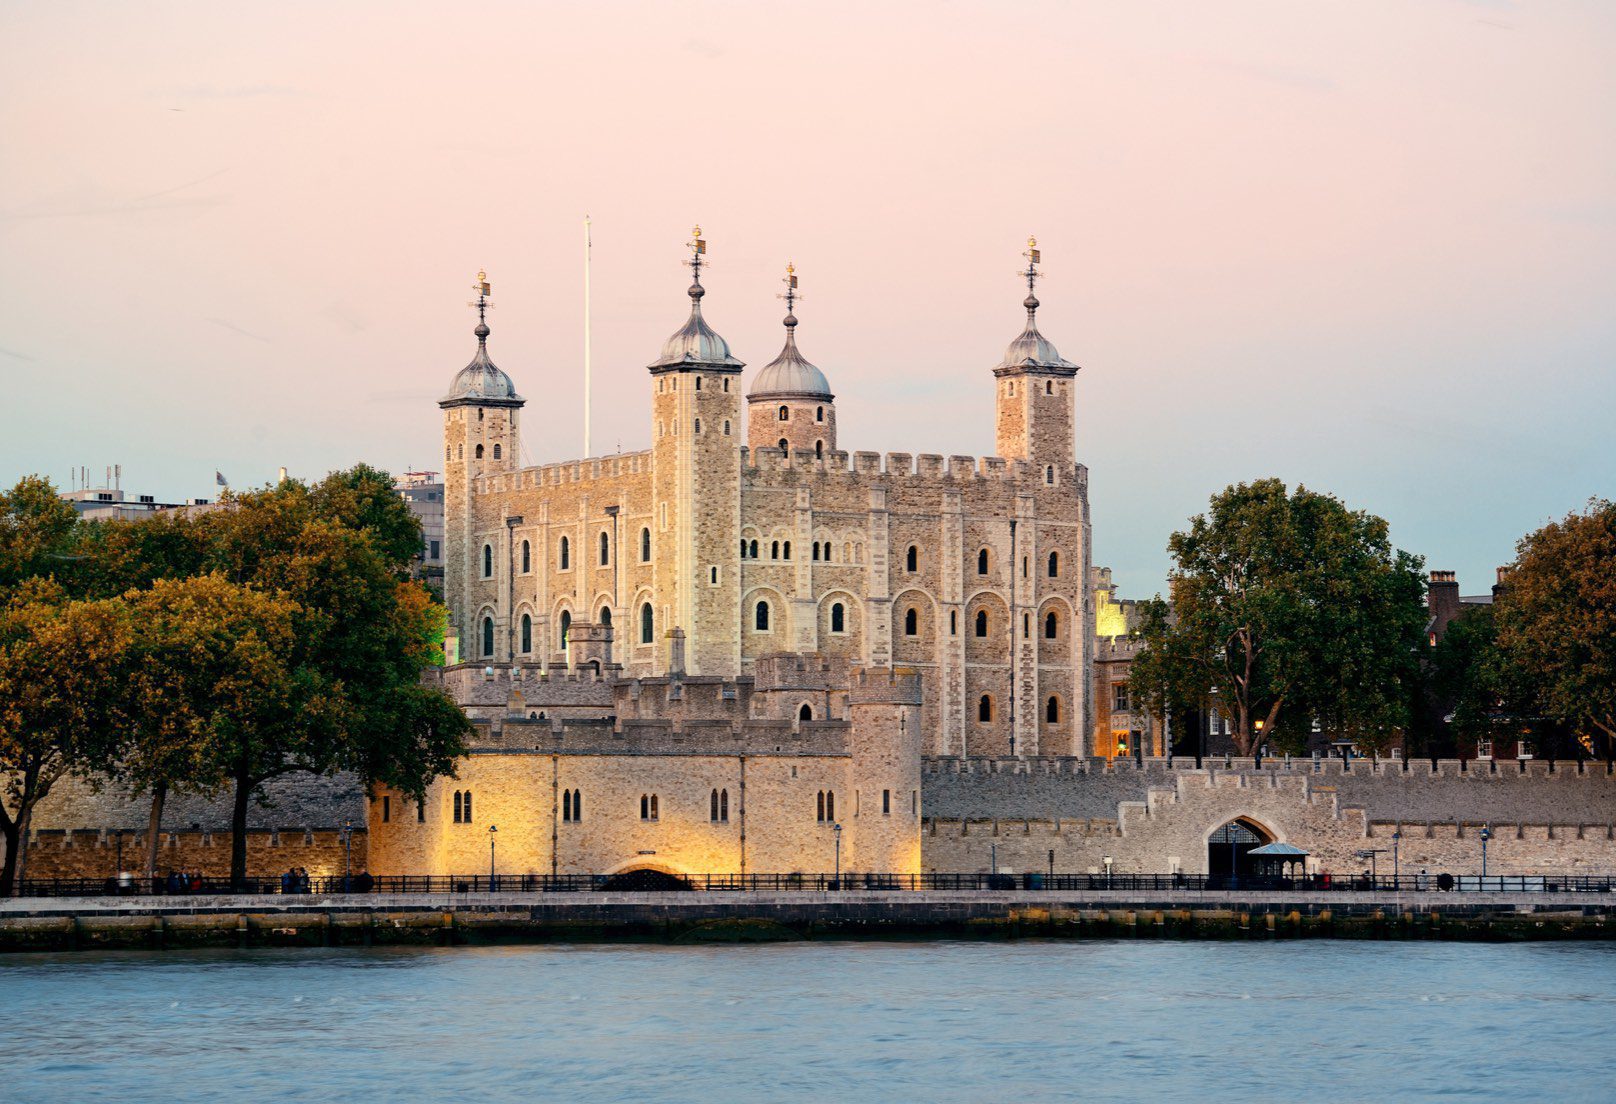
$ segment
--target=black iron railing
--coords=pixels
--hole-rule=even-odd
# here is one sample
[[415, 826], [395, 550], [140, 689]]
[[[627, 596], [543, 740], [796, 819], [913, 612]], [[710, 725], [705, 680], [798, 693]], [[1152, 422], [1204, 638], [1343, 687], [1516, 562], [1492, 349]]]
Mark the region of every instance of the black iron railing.
[[664, 890], [759, 892], [855, 892], [888, 890], [1114, 892], [1161, 894], [1212, 891], [1372, 892], [1382, 894], [1417, 892], [1616, 893], [1616, 875], [1593, 876], [1436, 874], [1361, 876], [1313, 875], [1298, 877], [1115, 873], [1110, 874], [986, 873], [860, 874], [851, 873], [725, 874], [674, 876], [636, 871], [625, 874], [533, 874], [442, 876], [321, 876], [302, 881], [255, 877], [238, 882], [216, 877], [181, 879], [23, 879], [18, 884], [18, 897], [273, 895], [412, 894], [559, 893]]

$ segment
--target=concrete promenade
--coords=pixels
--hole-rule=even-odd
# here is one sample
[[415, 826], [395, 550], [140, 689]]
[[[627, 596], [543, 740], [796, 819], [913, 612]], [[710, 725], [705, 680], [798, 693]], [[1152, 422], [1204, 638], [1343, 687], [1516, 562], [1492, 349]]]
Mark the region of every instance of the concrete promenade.
[[450, 945], [504, 942], [742, 942], [827, 938], [1152, 938], [1273, 939], [1307, 937], [1495, 940], [1616, 938], [1616, 893], [1441, 893], [1180, 890], [1159, 892], [1016, 890], [1012, 891], [680, 892], [619, 892], [23, 898], [0, 901], [0, 950], [295, 946]]

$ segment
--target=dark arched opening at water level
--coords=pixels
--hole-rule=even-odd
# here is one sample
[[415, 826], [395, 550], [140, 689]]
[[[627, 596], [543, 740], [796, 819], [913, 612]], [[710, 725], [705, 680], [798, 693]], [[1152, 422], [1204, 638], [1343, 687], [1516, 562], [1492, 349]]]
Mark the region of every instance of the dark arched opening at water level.
[[1208, 839], [1208, 861], [1207, 870], [1214, 884], [1227, 883], [1232, 878], [1236, 881], [1249, 878], [1257, 872], [1257, 862], [1249, 857], [1252, 850], [1274, 841], [1275, 836], [1255, 821], [1242, 817], [1228, 822], [1214, 831]]
[[607, 878], [601, 889], [609, 891], [653, 892], [688, 891], [693, 888], [687, 880], [669, 872], [647, 868], [637, 868], [618, 873]]

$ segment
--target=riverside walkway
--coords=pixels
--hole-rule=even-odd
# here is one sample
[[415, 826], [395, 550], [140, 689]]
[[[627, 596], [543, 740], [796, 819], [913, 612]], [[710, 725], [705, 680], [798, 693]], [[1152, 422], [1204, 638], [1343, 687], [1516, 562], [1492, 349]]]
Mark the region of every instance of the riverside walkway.
[[736, 942], [836, 938], [1087, 938], [1280, 939], [1306, 937], [1492, 940], [1616, 938], [1616, 894], [1605, 892], [1461, 892], [1184, 889], [1148, 891], [1103, 888], [1078, 890], [930, 890], [497, 893], [486, 892], [17, 898], [0, 901], [0, 951], [127, 948], [449, 945], [507, 942]]

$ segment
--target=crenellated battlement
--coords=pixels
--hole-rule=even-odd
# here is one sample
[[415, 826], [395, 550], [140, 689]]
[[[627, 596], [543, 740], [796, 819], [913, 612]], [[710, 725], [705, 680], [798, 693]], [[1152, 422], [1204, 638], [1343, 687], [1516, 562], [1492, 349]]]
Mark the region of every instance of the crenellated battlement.
[[[852, 483], [905, 480], [967, 484], [978, 482], [1017, 483], [1033, 481], [1043, 484], [1039, 471], [1026, 461], [992, 457], [928, 454], [829, 451], [821, 458], [808, 449], [741, 448], [743, 474], [764, 477], [787, 474], [804, 474]], [[1088, 472], [1084, 465], [1069, 465], [1063, 473], [1063, 483], [1071, 483], [1086, 493]]]
[[851, 724], [841, 720], [795, 722], [783, 719], [757, 718], [620, 718], [615, 716], [602, 718], [557, 718], [541, 721], [518, 717], [475, 722], [476, 733], [470, 742], [472, 755], [532, 752], [546, 754], [648, 756], [729, 756], [746, 755], [850, 757]]
[[601, 481], [613, 481], [632, 476], [648, 475], [651, 468], [651, 450], [645, 450], [527, 467], [510, 472], [484, 474], [475, 481], [475, 490], [480, 494], [530, 490]]

